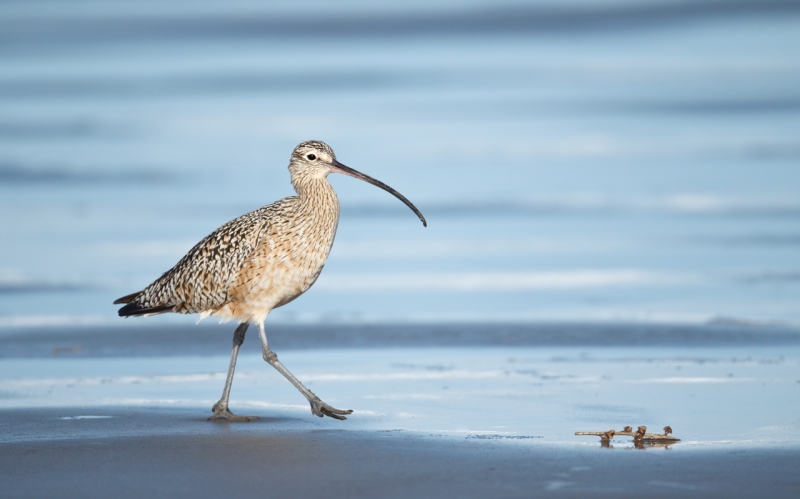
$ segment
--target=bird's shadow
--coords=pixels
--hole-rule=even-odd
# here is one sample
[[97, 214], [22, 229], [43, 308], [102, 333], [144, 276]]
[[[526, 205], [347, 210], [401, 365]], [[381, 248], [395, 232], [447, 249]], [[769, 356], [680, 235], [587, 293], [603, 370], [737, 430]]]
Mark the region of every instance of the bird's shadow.
[[249, 426], [278, 425], [283, 425], [290, 424], [295, 425], [309, 422], [301, 418], [278, 416], [258, 416], [258, 419], [247, 421], [232, 421], [221, 419], [210, 420], [205, 417], [193, 417], [188, 420], [198, 423], [205, 423], [210, 425], [231, 426], [240, 426], [245, 427]]

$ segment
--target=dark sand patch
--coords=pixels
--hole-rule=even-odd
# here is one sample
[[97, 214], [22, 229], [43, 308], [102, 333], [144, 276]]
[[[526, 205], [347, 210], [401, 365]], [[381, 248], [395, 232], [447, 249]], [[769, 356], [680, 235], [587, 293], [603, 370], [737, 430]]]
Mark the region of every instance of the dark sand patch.
[[[800, 463], [800, 449], [695, 449], [688, 447], [645, 449], [549, 446], [540, 440], [504, 441], [429, 436], [406, 432], [349, 432], [340, 424], [309, 423], [307, 429], [298, 428], [296, 422], [266, 420], [255, 424], [208, 423], [180, 410], [152, 410], [102, 409], [31, 409], [2, 412], [3, 434], [36, 429], [23, 441], [3, 444], [0, 462], [3, 497], [136, 497], [368, 497], [536, 497], [540, 496], [639, 497], [797, 497], [800, 492], [796, 471]], [[115, 415], [111, 418], [58, 419], [66, 414]]]

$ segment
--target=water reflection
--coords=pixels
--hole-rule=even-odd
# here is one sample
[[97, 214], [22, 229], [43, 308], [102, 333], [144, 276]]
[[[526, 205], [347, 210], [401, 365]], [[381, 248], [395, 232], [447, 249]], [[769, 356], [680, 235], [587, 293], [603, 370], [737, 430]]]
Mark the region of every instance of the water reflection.
[[[632, 444], [626, 444], [623, 448], [646, 449], [657, 448], [670, 449], [676, 444], [670, 443], [648, 442], [633, 440]], [[608, 440], [601, 440], [600, 445], [601, 448], [607, 448], [612, 449], [616, 447]]]

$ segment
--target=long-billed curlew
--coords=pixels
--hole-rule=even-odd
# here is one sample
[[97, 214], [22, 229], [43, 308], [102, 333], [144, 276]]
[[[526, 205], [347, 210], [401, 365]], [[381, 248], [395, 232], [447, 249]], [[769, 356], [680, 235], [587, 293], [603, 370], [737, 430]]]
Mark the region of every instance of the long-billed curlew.
[[234, 415], [227, 406], [239, 348], [250, 324], [258, 324], [264, 359], [292, 383], [308, 399], [313, 414], [344, 420], [352, 411], [333, 408], [304, 386], [279, 360], [269, 346], [265, 332], [264, 323], [270, 311], [290, 302], [309, 289], [319, 276], [333, 244], [339, 217], [339, 204], [337, 196], [327, 177], [329, 173], [340, 173], [360, 179], [377, 186], [394, 195], [414, 211], [426, 227], [426, 220], [418, 209], [405, 197], [387, 185], [338, 162], [332, 149], [321, 141], [307, 141], [298, 145], [293, 152], [288, 166], [297, 196], [288, 197], [235, 219], [220, 227], [197, 244], [172, 268], [143, 290], [118, 299], [114, 304], [125, 304], [119, 311], [119, 316], [144, 316], [170, 312], [187, 314], [200, 313], [202, 318], [209, 315], [240, 322], [233, 335], [233, 348], [224, 390], [220, 400], [213, 406], [211, 419], [221, 418], [237, 421], [249, 421], [257, 418]]

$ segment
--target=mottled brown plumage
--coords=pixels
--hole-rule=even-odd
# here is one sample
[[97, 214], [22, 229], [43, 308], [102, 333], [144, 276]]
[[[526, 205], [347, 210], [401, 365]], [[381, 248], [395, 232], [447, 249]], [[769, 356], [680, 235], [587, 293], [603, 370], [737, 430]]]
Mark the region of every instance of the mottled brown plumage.
[[237, 354], [248, 324], [258, 324], [265, 359], [288, 378], [309, 400], [314, 414], [342, 418], [349, 411], [340, 411], [324, 404], [285, 369], [268, 346], [263, 324], [270, 311], [293, 300], [311, 287], [321, 272], [333, 243], [338, 223], [339, 201], [327, 178], [328, 173], [340, 173], [359, 178], [390, 192], [410, 207], [426, 226], [425, 218], [407, 199], [390, 187], [338, 162], [332, 149], [321, 141], [308, 141], [297, 146], [292, 154], [289, 166], [292, 182], [297, 194], [236, 218], [217, 229], [197, 244], [171, 269], [141, 291], [118, 299], [115, 304], [127, 304], [118, 311], [120, 316], [137, 316], [171, 312], [190, 314], [213, 315], [225, 320], [236, 320], [242, 324], [234, 338], [234, 348], [223, 398], [215, 407], [215, 416], [230, 419], [247, 419], [232, 415], [226, 407]]
[[[196, 313], [217, 315], [222, 319], [253, 323], [263, 322], [269, 311], [294, 299], [308, 289], [318, 277], [331, 248], [338, 223], [339, 207], [338, 197], [324, 174], [316, 169], [308, 172], [296, 167], [292, 180], [298, 194], [241, 216], [223, 225], [197, 244], [171, 269], [128, 301], [128, 305], [120, 310], [120, 316], [130, 311], [137, 315], [167, 311], [187, 314]], [[292, 156], [293, 162], [307, 162], [305, 155], [312, 154], [335, 159], [333, 152], [325, 143], [311, 141], [299, 145]]]

